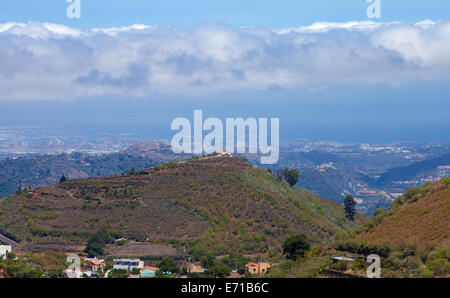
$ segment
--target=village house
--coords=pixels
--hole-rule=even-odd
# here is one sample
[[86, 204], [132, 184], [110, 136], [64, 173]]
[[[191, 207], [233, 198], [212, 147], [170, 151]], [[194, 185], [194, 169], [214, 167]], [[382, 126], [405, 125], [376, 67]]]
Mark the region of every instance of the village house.
[[116, 269], [124, 269], [130, 271], [131, 271], [135, 268], [142, 269], [144, 266], [144, 262], [139, 259], [114, 259], [113, 262], [113, 268]]
[[204, 273], [205, 271], [206, 270], [202, 267], [197, 265], [191, 264], [190, 263], [187, 267], [187, 272], [190, 273]]
[[142, 278], [148, 278], [155, 277], [157, 272], [159, 271], [159, 268], [150, 266], [146, 266], [142, 268], [140, 276]]
[[96, 258], [82, 258], [83, 262], [81, 267], [77, 269], [67, 269], [66, 272], [68, 278], [80, 278], [87, 277], [89, 278], [94, 277], [98, 277], [100, 276], [98, 272], [102, 270], [104, 270], [103, 269], [105, 265], [105, 260]]
[[250, 262], [245, 265], [249, 273], [257, 275], [261, 274], [265, 274], [271, 268], [271, 264], [269, 263], [265, 263], [257, 262], [259, 263]]
[[84, 260], [88, 263], [85, 266], [87, 270], [94, 272], [102, 271], [105, 265], [105, 261], [104, 259], [92, 258], [87, 258]]

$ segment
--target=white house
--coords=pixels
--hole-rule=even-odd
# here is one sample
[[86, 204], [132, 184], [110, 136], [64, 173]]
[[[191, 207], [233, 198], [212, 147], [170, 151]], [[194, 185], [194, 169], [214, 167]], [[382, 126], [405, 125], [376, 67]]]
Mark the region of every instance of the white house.
[[130, 271], [134, 269], [135, 268], [142, 269], [144, 266], [144, 262], [139, 259], [114, 259], [113, 262], [113, 268], [116, 269], [124, 269]]
[[8, 245], [0, 245], [0, 258], [1, 256], [4, 260], [6, 257], [7, 253], [13, 252], [12, 251], [12, 246]]

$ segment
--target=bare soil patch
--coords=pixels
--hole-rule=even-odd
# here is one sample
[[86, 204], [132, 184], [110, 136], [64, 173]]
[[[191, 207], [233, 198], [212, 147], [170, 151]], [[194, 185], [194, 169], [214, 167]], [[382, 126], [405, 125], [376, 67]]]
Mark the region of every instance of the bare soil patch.
[[174, 247], [166, 245], [146, 243], [140, 242], [129, 242], [122, 246], [116, 247], [112, 249], [109, 255], [112, 256], [130, 256], [161, 255], [176, 255], [178, 251]]

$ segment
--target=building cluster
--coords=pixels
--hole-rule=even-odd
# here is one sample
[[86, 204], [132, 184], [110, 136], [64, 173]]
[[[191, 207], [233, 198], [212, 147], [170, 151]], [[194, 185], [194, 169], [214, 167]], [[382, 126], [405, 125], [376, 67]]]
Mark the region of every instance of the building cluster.
[[[137, 259], [113, 259], [111, 268], [111, 262], [107, 268], [107, 262], [103, 259], [93, 258], [88, 258], [82, 257], [80, 266], [67, 269], [66, 272], [68, 278], [88, 278], [103, 277], [108, 278], [111, 273], [115, 270], [125, 270], [128, 274], [128, 278], [150, 278], [155, 277], [160, 270], [158, 267], [146, 266], [143, 260]], [[266, 274], [271, 267], [271, 263], [259, 262], [258, 263], [250, 262], [245, 265], [247, 272], [253, 275], [259, 275]], [[208, 269], [196, 264], [189, 263], [186, 267], [186, 274], [198, 274], [207, 273]], [[159, 272], [163, 274], [171, 275], [171, 272]], [[187, 277], [186, 275], [181, 277]]]
[[334, 166], [334, 162], [330, 162], [328, 163], [324, 163], [317, 166], [317, 168], [320, 172], [324, 172], [328, 169], [332, 169], [334, 170], [338, 169]]
[[106, 262], [104, 259], [92, 258], [82, 258], [81, 261], [82, 261], [79, 268], [70, 268], [66, 270], [66, 273], [69, 278], [98, 277], [107, 277], [114, 270], [125, 270], [131, 272], [130, 277], [135, 278], [142, 278], [155, 277], [157, 272], [159, 271], [159, 268], [150, 266], [145, 266], [143, 261], [139, 259], [114, 259], [112, 264], [112, 268], [106, 269]]

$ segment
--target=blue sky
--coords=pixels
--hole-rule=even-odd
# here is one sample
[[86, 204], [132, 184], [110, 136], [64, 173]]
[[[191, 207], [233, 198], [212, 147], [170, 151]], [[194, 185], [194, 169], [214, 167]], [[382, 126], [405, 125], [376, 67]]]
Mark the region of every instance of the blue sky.
[[[171, 138], [170, 123], [175, 117], [190, 117], [194, 109], [203, 109], [205, 115], [213, 117], [280, 117], [281, 139], [301, 137], [339, 141], [386, 142], [399, 140], [424, 141], [450, 141], [450, 1], [438, 0], [432, 1], [381, 0], [381, 19], [368, 21], [366, 0], [266, 1], [241, 0], [221, 1], [152, 1], [82, 0], [82, 19], [67, 19], [65, 0], [42, 1], [1, 0], [0, 7], [0, 125], [61, 125], [71, 127], [97, 128], [106, 131], [131, 131], [154, 138]], [[134, 24], [142, 24], [150, 26], [130, 26]]]
[[[113, 27], [130, 25], [136, 23], [152, 25], [181, 26], [188, 26], [201, 22], [208, 21], [223, 22], [232, 26], [258, 26], [276, 28], [301, 26], [323, 21], [336, 22], [358, 21], [367, 19], [366, 12], [368, 5], [365, 0], [316, 0], [312, 1], [290, 0], [230, 0], [224, 1], [204, 0], [82, 0], [82, 18], [78, 20], [67, 18], [65, 12], [68, 5], [65, 0], [1, 0], [0, 5], [0, 22], [27, 22], [31, 21], [48, 22], [62, 24], [84, 29], [98, 27]], [[444, 0], [429, 0], [425, 1], [409, 0], [382, 0], [382, 8], [381, 21], [409, 21], [414, 22], [426, 19], [436, 20], [447, 19], [450, 8], [450, 1]]]

